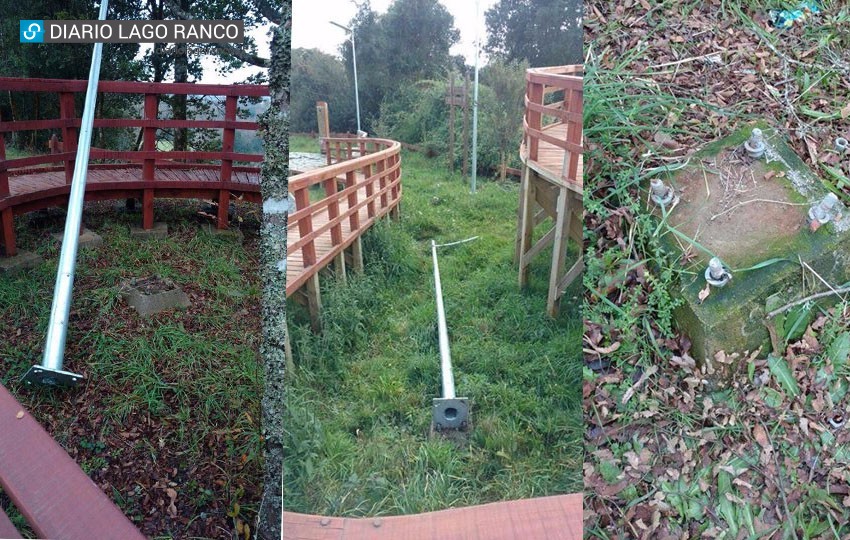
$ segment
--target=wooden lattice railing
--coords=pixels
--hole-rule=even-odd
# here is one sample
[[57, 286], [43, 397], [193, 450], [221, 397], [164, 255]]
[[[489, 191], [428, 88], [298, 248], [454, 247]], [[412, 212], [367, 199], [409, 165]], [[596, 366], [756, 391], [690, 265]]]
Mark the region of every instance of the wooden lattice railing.
[[562, 162], [557, 164], [546, 162], [543, 166], [550, 170], [554, 167], [560, 178], [570, 185], [581, 186], [580, 165], [582, 150], [582, 111], [583, 89], [583, 66], [578, 65], [529, 69], [526, 74], [527, 87], [525, 96], [524, 141], [522, 150], [523, 158], [536, 162], [545, 161], [540, 148], [547, 144], [553, 146], [559, 156], [563, 152]]
[[[401, 196], [400, 142], [383, 139], [327, 138], [329, 166], [290, 177], [289, 189], [295, 198], [296, 210], [289, 218], [289, 229], [296, 229], [301, 237], [287, 247], [290, 254], [300, 251], [305, 269], [315, 266], [319, 268], [324, 266], [363, 233], [378, 218], [398, 212]], [[330, 230], [331, 249], [317, 256], [316, 242], [319, 237]], [[303, 275], [287, 281], [287, 292], [291, 293], [301, 287], [312, 272], [305, 271]]]

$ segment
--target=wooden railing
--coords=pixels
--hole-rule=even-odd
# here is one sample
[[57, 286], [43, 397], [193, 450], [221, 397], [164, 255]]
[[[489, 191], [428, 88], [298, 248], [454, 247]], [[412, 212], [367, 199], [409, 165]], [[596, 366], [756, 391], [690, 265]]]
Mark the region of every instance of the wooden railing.
[[[289, 229], [298, 229], [299, 239], [288, 246], [288, 253], [293, 254], [300, 250], [305, 269], [314, 266], [321, 268], [355, 240], [377, 219], [388, 214], [397, 215], [401, 196], [400, 142], [382, 139], [327, 138], [329, 166], [290, 177], [289, 188], [295, 199], [297, 209], [289, 218]], [[316, 239], [330, 230], [331, 250], [317, 255]], [[304, 282], [305, 278], [287, 282], [287, 291], [296, 291]], [[310, 189], [320, 185], [320, 191], [313, 190], [312, 201]]]
[[[4, 387], [0, 384], [0, 487], [39, 538], [52, 538], [70, 540], [86, 540], [94, 538], [119, 538], [131, 540], [142, 540], [144, 536], [109, 498], [76, 464], [72, 459]], [[22, 538], [1, 507], [0, 506], [0, 538]]]
[[[158, 168], [219, 169], [221, 181], [229, 182], [234, 171], [257, 172], [259, 168], [251, 166], [235, 166], [234, 162], [260, 162], [264, 158], [261, 154], [234, 153], [235, 130], [258, 130], [257, 122], [237, 121], [237, 105], [240, 97], [260, 97], [268, 95], [268, 87], [260, 85], [215, 85], [184, 83], [156, 83], [113, 81], [101, 81], [98, 86], [98, 93], [129, 94], [143, 95], [141, 118], [95, 118], [94, 128], [138, 128], [143, 130], [141, 150], [109, 150], [93, 148], [90, 154], [91, 161], [108, 160], [112, 163], [90, 164], [90, 169], [111, 169], [129, 167], [142, 168], [142, 181], [154, 183]], [[59, 118], [0, 122], [0, 197], [8, 196], [10, 177], [31, 173], [64, 170], [67, 184], [71, 182], [74, 165], [80, 120], [75, 105], [75, 94], [86, 92], [86, 80], [77, 80], [0, 78], [0, 91], [7, 92], [51, 93], [58, 94]], [[224, 96], [224, 120], [188, 120], [160, 119], [158, 115], [160, 98], [164, 95], [185, 95]], [[222, 130], [222, 149], [218, 151], [158, 151], [156, 145], [157, 129], [201, 128]], [[54, 144], [53, 153], [15, 159], [6, 159], [4, 133], [46, 129], [62, 135], [62, 151], [57, 152]]]
[[[523, 158], [536, 162], [542, 160], [541, 144], [548, 144], [563, 152], [561, 164], [547, 163], [547, 168], [555, 167], [561, 178], [569, 184], [581, 185], [579, 174], [579, 167], [582, 151], [582, 131], [583, 65], [575, 65], [529, 69], [526, 76], [527, 85], [525, 103]], [[550, 94], [556, 94], [556, 100], [546, 99]]]

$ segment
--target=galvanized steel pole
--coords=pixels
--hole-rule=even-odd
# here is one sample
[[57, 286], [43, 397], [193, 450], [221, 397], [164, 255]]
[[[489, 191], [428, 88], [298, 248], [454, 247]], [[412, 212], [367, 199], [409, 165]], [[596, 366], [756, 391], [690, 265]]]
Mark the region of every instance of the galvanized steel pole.
[[442, 378], [443, 398], [455, 398], [455, 388], [452, 367], [446, 320], [444, 308], [438, 261], [435, 241], [432, 239], [432, 257], [434, 269], [435, 290], [438, 319], [438, 327], [439, 343], [441, 362], [441, 372]]
[[478, 100], [479, 80], [480, 32], [478, 28], [480, 11], [479, 8], [479, 1], [476, 0], [476, 40], [473, 97], [473, 122], [472, 143], [471, 188], [471, 193], [476, 193], [477, 175], [477, 150], [478, 128]]
[[[54, 293], [43, 358], [40, 366], [32, 366], [23, 379], [26, 382], [50, 385], [73, 386], [85, 377], [79, 374], [63, 371], [63, 363], [80, 230], [81, 225], [90, 148], [101, 61], [103, 43], [94, 43], [93, 53], [80, 128], [75, 165], [69, 198], [67, 214], [58, 267]], [[106, 20], [108, 0], [101, 0], [99, 20]]]
[[448, 335], [437, 255], [437, 243], [432, 239], [432, 258], [434, 269], [434, 273], [436, 304], [438, 319], [438, 334], [441, 362], [442, 397], [433, 400], [432, 409], [433, 427], [438, 431], [445, 429], [465, 429], [468, 424], [468, 399], [456, 397]]

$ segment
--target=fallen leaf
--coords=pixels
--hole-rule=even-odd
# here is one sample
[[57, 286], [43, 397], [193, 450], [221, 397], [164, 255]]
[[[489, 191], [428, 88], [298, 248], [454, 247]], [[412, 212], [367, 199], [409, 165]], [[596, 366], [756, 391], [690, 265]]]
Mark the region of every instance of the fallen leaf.
[[755, 439], [758, 443], [764, 450], [768, 452], [772, 452], [773, 450], [772, 444], [770, 442], [766, 431], [761, 424], [757, 424], [753, 429], [753, 435]]
[[699, 292], [698, 297], [701, 304], [710, 294], [711, 290], [710, 291], [711, 287], [708, 283], [705, 288]]
[[22, 410], [21, 410], [16, 414], [16, 418], [18, 419], [22, 419], [25, 415], [24, 411]]

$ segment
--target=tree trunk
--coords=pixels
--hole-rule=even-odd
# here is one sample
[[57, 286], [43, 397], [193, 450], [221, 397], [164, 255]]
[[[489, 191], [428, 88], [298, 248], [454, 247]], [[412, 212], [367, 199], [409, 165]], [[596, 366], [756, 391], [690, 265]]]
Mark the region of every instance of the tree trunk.
[[[177, 52], [174, 59], [174, 81], [177, 83], [184, 83], [188, 82], [188, 46], [185, 44], [177, 44]], [[173, 113], [174, 119], [181, 120], [187, 120], [187, 95], [183, 94], [178, 94], [173, 96]], [[188, 130], [185, 128], [177, 128], [175, 132], [173, 147], [173, 151], [186, 151], [188, 148]], [[191, 6], [190, 0], [180, 0], [180, 8], [189, 13]]]
[[274, 31], [271, 47], [271, 63], [269, 71], [271, 106], [260, 120], [265, 152], [260, 181], [263, 204], [263, 214], [260, 235], [260, 270], [263, 289], [262, 300], [262, 339], [260, 350], [264, 365], [265, 386], [262, 401], [262, 425], [265, 461], [264, 490], [258, 514], [257, 540], [277, 540], [281, 539], [282, 523], [284, 375], [286, 360], [286, 244], [289, 203], [288, 183], [289, 173], [289, 86], [291, 27], [291, 0], [284, 0], [279, 26]]

